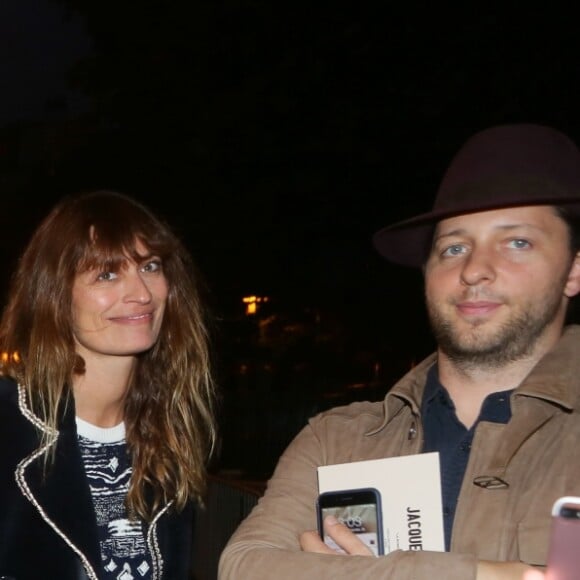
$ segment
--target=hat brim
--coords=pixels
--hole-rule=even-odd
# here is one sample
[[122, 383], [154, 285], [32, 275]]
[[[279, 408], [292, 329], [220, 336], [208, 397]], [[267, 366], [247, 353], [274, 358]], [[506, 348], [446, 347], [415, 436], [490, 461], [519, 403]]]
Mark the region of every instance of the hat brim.
[[517, 202], [496, 203], [491, 199], [472, 208], [468, 212], [464, 209], [455, 211], [447, 209], [435, 210], [401, 221], [381, 229], [374, 234], [372, 239], [374, 247], [383, 257], [392, 262], [400, 265], [412, 267], [422, 267], [430, 252], [434, 228], [441, 220], [456, 216], [511, 207], [515, 207], [545, 205], [566, 207], [572, 215], [580, 217], [580, 199], [567, 196], [559, 198], [534, 199]]

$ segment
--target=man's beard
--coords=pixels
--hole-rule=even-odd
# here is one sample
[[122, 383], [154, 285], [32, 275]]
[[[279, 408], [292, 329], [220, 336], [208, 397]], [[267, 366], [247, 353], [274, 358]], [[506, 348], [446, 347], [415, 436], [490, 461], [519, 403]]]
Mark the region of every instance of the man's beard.
[[[497, 369], [509, 363], [524, 359], [531, 354], [544, 331], [555, 319], [558, 314], [561, 304], [563, 286], [558, 284], [553, 286], [550, 295], [546, 296], [542, 302], [532, 302], [503, 323], [491, 333], [485, 330], [485, 324], [474, 323], [469, 330], [462, 334], [458, 333], [451, 322], [437, 306], [427, 301], [427, 306], [432, 329], [440, 350], [451, 360], [463, 369]], [[482, 326], [481, 332], [478, 332], [478, 326]]]

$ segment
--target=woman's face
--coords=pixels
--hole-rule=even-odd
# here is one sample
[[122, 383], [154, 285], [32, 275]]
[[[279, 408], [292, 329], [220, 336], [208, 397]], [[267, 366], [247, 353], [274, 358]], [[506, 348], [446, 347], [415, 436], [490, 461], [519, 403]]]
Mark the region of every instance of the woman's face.
[[118, 272], [101, 272], [93, 269], [77, 275], [72, 287], [72, 311], [73, 329], [77, 352], [84, 358], [110, 356], [118, 357], [133, 356], [148, 350], [154, 345], [159, 335], [168, 294], [168, 286], [160, 258], [150, 254], [144, 245], [138, 242], [136, 246], [140, 258], [137, 262], [128, 257]]

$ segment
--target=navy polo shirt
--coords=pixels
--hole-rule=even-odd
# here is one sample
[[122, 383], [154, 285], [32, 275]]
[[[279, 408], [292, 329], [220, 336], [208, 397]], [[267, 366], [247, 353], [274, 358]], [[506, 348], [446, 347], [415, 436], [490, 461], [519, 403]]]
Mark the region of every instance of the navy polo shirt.
[[468, 430], [457, 418], [454, 405], [445, 388], [439, 381], [436, 364], [429, 371], [422, 403], [422, 420], [424, 428], [424, 443], [423, 452], [439, 452], [441, 476], [443, 516], [444, 520], [445, 548], [449, 552], [454, 517], [458, 497], [467, 465], [475, 428], [480, 421], [507, 423], [511, 417], [510, 398], [511, 390], [492, 393], [485, 398], [479, 416], [473, 426]]

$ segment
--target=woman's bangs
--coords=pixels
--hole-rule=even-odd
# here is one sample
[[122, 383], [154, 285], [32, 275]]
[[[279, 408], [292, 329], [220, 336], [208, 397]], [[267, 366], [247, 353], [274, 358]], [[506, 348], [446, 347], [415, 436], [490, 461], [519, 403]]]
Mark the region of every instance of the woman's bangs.
[[115, 230], [108, 227], [101, 231], [92, 225], [90, 235], [81, 251], [82, 254], [78, 262], [78, 271], [84, 271], [95, 269], [114, 271], [118, 271], [123, 263], [129, 258], [137, 262], [143, 257], [137, 247], [140, 242], [150, 252], [154, 251], [142, 233], [126, 228]]

